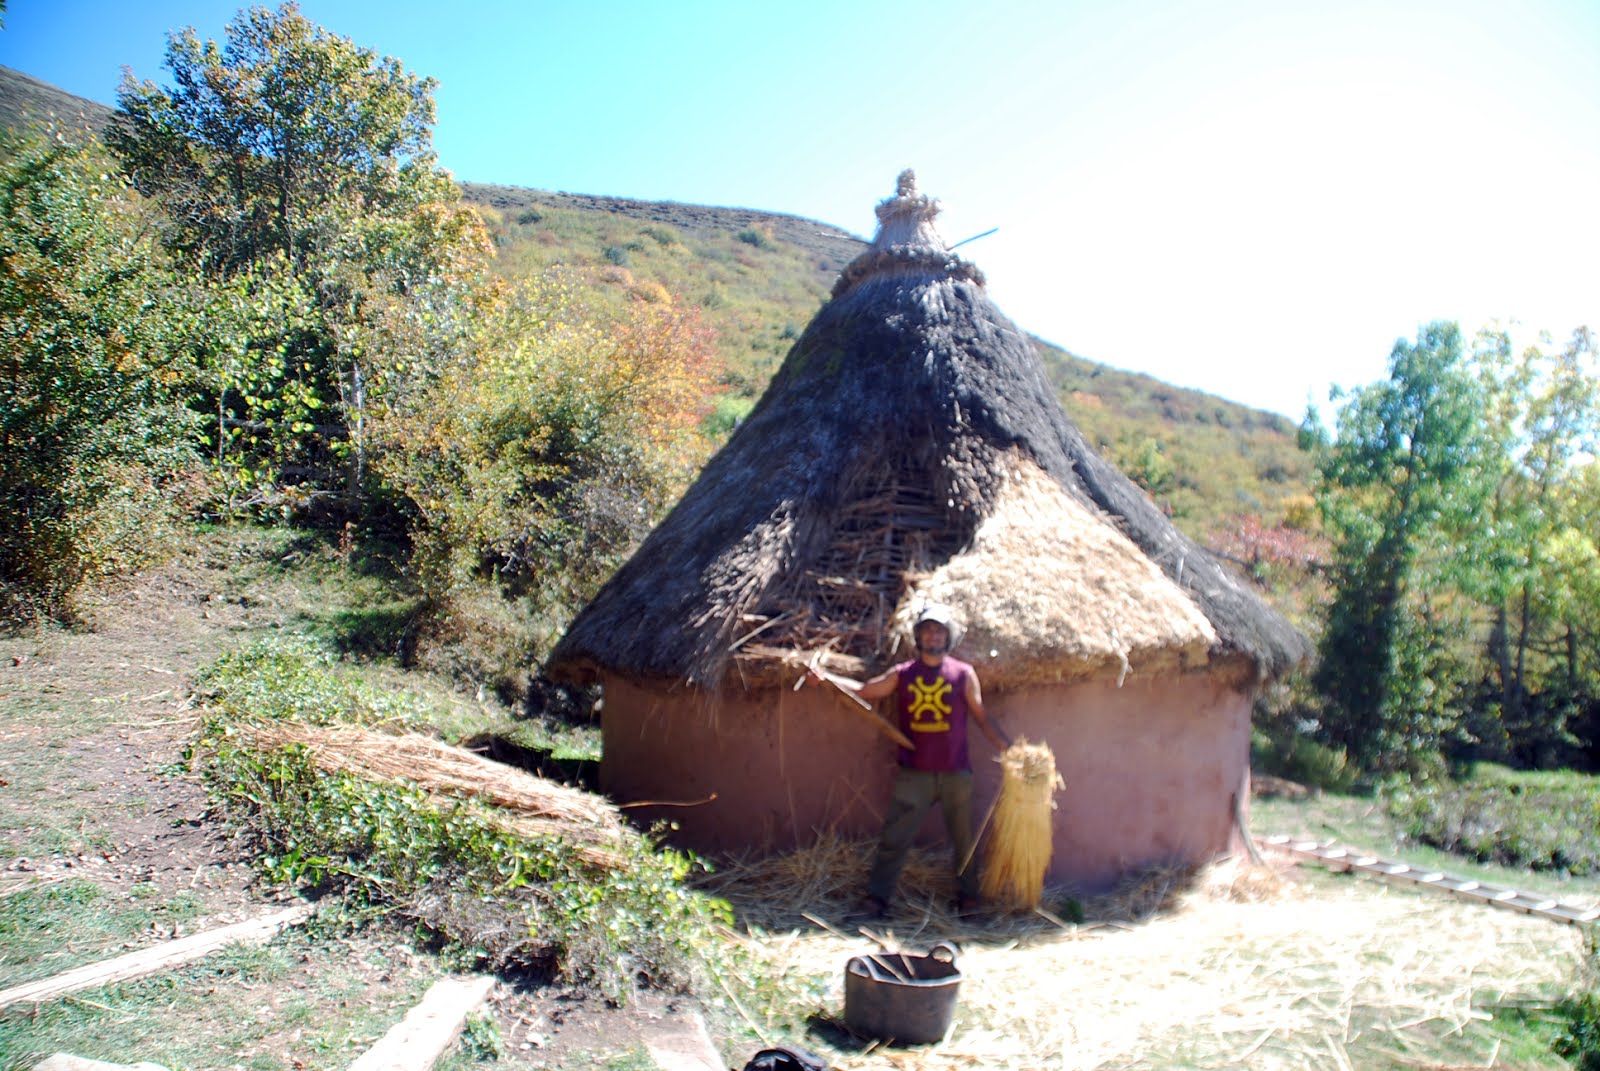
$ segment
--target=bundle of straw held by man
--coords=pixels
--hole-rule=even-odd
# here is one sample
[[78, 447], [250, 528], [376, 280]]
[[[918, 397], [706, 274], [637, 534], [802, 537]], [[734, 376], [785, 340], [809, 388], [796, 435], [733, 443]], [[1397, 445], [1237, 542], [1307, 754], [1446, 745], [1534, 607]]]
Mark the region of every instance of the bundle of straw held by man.
[[1053, 792], [1063, 786], [1051, 749], [1044, 743], [1033, 744], [1020, 737], [1001, 754], [1002, 783], [989, 825], [982, 885], [983, 897], [993, 903], [1030, 911], [1040, 905], [1044, 877], [1052, 854], [1052, 813], [1055, 808]]

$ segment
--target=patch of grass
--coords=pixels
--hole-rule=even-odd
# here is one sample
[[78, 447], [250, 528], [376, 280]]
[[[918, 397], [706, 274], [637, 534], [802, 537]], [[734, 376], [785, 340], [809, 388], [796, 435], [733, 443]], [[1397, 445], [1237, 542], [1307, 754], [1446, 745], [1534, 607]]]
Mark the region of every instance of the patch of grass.
[[1600, 875], [1600, 779], [1567, 771], [1520, 776], [1503, 768], [1492, 768], [1480, 779], [1399, 786], [1389, 794], [1388, 810], [1408, 835], [1417, 841], [1477, 861], [1573, 875]]
[[418, 600], [390, 600], [381, 604], [333, 610], [327, 615], [327, 636], [340, 651], [370, 658], [384, 658], [403, 663], [414, 641], [414, 622], [418, 607]]
[[647, 1048], [637, 1047], [624, 1052], [611, 1054], [595, 1065], [603, 1071], [656, 1071], [657, 1065]]
[[331, 654], [305, 636], [290, 635], [268, 638], [222, 657], [201, 671], [196, 691], [210, 709], [226, 716], [294, 720], [321, 725], [348, 722], [367, 725], [390, 724], [414, 728], [428, 725], [434, 708], [412, 693], [375, 688], [358, 674], [337, 665]]
[[0, 1054], [17, 1061], [26, 1054], [62, 1051], [119, 1064], [146, 1061], [173, 1068], [244, 1068], [284, 1071], [300, 1067], [343, 1068], [402, 1017], [433, 979], [407, 954], [396, 954], [389, 934], [386, 944], [354, 938], [320, 943], [293, 932], [264, 947], [227, 949], [189, 968], [142, 980], [88, 990], [44, 1003], [0, 1010]]
[[[1259, 799], [1252, 801], [1250, 813], [1251, 832], [1258, 837], [1276, 834], [1321, 841], [1332, 841], [1456, 876], [1562, 900], [1600, 897], [1600, 873], [1578, 876], [1547, 870], [1539, 871], [1478, 860], [1417, 841], [1381, 796], [1321, 793], [1302, 799]], [[1572, 839], [1581, 839], [1581, 833], [1572, 833]]]
[[122, 951], [124, 944], [162, 932], [200, 916], [202, 906], [194, 896], [181, 895], [166, 901], [155, 900], [138, 886], [126, 894], [116, 895], [87, 880], [76, 879], [25, 889], [0, 898], [0, 987], [47, 977]]
[[504, 1047], [497, 1022], [493, 1017], [479, 1013], [471, 1013], [466, 1017], [460, 1037], [444, 1060], [437, 1065], [438, 1071], [456, 1071], [487, 1062], [497, 1062], [504, 1053]]

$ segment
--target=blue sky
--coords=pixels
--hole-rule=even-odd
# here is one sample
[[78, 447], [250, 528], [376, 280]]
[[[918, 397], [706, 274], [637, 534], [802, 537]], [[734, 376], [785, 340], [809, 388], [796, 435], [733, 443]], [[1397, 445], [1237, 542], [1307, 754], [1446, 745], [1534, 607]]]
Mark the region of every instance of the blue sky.
[[[1385, 0], [1162, 0], [1091, 3], [811, 0], [803, 4], [708, 2], [304, 2], [310, 19], [440, 81], [435, 148], [457, 178], [577, 192], [749, 207], [815, 218], [870, 237], [875, 206], [907, 165], [946, 208], [939, 225], [952, 243], [997, 226], [1000, 231], [962, 249], [986, 271], [995, 300], [1022, 327], [1088, 358], [1296, 417], [1334, 383], [1352, 387], [1382, 376], [1391, 345], [1433, 318], [1459, 319], [1469, 331], [1497, 319], [1564, 338], [1580, 323], [1600, 328], [1600, 7], [1596, 0]], [[185, 24], [218, 39], [239, 5], [201, 0], [10, 0], [0, 36], [0, 63], [110, 104], [123, 68], [165, 84], [165, 32]]]

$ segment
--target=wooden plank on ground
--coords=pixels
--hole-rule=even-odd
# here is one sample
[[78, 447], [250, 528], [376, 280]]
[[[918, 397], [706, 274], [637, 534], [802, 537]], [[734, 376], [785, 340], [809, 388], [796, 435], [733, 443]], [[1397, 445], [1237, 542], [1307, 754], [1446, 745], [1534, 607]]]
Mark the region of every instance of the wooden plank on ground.
[[349, 1066], [349, 1071], [429, 1071], [452, 1045], [461, 1032], [467, 1016], [485, 1001], [496, 983], [494, 976], [445, 977], [433, 984], [420, 1002], [374, 1046]]
[[692, 1012], [685, 1018], [672, 1017], [653, 1025], [644, 1041], [651, 1057], [659, 1071], [727, 1071], [727, 1066], [721, 1059], [710, 1037], [702, 1017], [698, 1013]]
[[1364, 873], [1393, 883], [1408, 883], [1427, 888], [1433, 888], [1465, 900], [1515, 910], [1561, 922], [1584, 926], [1600, 922], [1600, 909], [1567, 904], [1541, 896], [1454, 877], [1439, 871], [1418, 869], [1402, 862], [1386, 860], [1334, 845], [1280, 835], [1263, 838], [1261, 844], [1321, 861], [1332, 869]]
[[193, 962], [232, 944], [264, 944], [286, 927], [298, 924], [311, 914], [311, 905], [301, 904], [268, 915], [141, 949], [113, 959], [73, 969], [49, 978], [19, 985], [0, 991], [0, 1008], [23, 1002], [41, 1002], [73, 991], [139, 978]]
[[169, 1071], [164, 1066], [146, 1062], [128, 1065], [117, 1064], [75, 1056], [71, 1054], [57, 1052], [33, 1066], [34, 1071]]

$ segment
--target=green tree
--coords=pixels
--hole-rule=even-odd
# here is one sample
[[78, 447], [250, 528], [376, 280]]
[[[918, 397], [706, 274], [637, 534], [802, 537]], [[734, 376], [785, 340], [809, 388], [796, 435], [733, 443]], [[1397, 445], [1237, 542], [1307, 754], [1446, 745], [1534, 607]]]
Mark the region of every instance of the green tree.
[[435, 83], [309, 22], [292, 2], [275, 9], [249, 8], [228, 24], [225, 44], [199, 40], [191, 29], [171, 34], [166, 55], [173, 88], [125, 77], [107, 142], [139, 189], [163, 207], [167, 247], [196, 264], [231, 296], [239, 336], [206, 371], [204, 408], [218, 417], [214, 444], [248, 486], [307, 481], [325, 490], [357, 491], [364, 468], [362, 425], [369, 355], [356, 346], [369, 305], [413, 293], [438, 278], [475, 270], [489, 250], [478, 217], [459, 203], [458, 192], [430, 150]]
[[1415, 343], [1400, 340], [1390, 355], [1389, 378], [1343, 396], [1331, 440], [1314, 413], [1309, 415], [1303, 437], [1318, 455], [1317, 496], [1333, 551], [1329, 575], [1333, 592], [1313, 680], [1325, 703], [1322, 732], [1369, 770], [1416, 767], [1437, 754], [1456, 721], [1461, 662], [1456, 641], [1470, 626], [1471, 600], [1462, 596], [1478, 582], [1470, 575], [1482, 558], [1474, 545], [1487, 488], [1481, 474], [1493, 451], [1485, 435], [1485, 398], [1464, 360], [1459, 327], [1438, 321], [1422, 328]]
[[1593, 562], [1597, 552], [1593, 526], [1587, 523], [1584, 489], [1600, 442], [1600, 375], [1596, 371], [1594, 338], [1587, 329], [1579, 329], [1561, 350], [1550, 351], [1547, 339], [1513, 357], [1507, 333], [1493, 330], [1481, 335], [1475, 356], [1479, 374], [1493, 406], [1492, 426], [1502, 455], [1498, 482], [1488, 516], [1492, 572], [1485, 596], [1494, 620], [1487, 642], [1486, 693], [1474, 720], [1474, 731], [1491, 757], [1532, 765], [1547, 765], [1575, 742], [1568, 725], [1594, 694], [1586, 656], [1593, 646], [1592, 602], [1582, 596], [1600, 587]]
[[431, 152], [435, 81], [407, 73], [396, 59], [385, 58], [310, 23], [292, 2], [273, 11], [259, 6], [242, 12], [226, 27], [227, 44], [199, 40], [191, 28], [170, 35], [165, 59], [175, 81], [171, 90], [125, 75], [108, 142], [138, 186], [168, 209], [168, 244], [200, 258], [208, 269], [240, 269], [281, 252], [299, 272], [331, 256], [344, 259], [352, 230], [401, 225], [423, 205], [454, 200], [454, 189]]
[[158, 522], [178, 499], [194, 461], [186, 440], [191, 420], [184, 403], [193, 378], [188, 342], [193, 296], [165, 266], [140, 206], [103, 154], [57, 140], [7, 139], [0, 143], [0, 458], [0, 601], [8, 614], [60, 611], [85, 580], [139, 565], [154, 545]]

